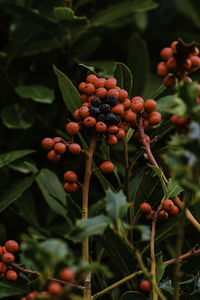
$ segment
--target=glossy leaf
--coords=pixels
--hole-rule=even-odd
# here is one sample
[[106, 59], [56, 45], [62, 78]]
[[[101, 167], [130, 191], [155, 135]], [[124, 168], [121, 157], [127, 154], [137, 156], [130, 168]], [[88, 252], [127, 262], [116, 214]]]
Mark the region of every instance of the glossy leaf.
[[27, 99], [31, 99], [37, 102], [45, 103], [50, 104], [54, 101], [54, 91], [44, 86], [38, 85], [21, 85], [17, 87], [16, 86], [15, 90], [18, 95], [23, 98]]
[[18, 282], [9, 282], [6, 280], [2, 280], [4, 281], [0, 281], [0, 299], [4, 299], [8, 297], [21, 295], [30, 293], [30, 289], [27, 287], [26, 286], [25, 281], [23, 284]]
[[174, 178], [170, 178], [168, 185], [167, 184], [168, 190], [168, 194], [167, 198], [172, 198], [179, 194], [180, 193], [184, 190], [178, 183]]
[[114, 75], [114, 76], [117, 80], [117, 85], [123, 89], [125, 89], [128, 93], [130, 97], [130, 95], [132, 90], [133, 80], [131, 72], [128, 67], [125, 64], [118, 62], [115, 64]]
[[27, 155], [31, 154], [35, 152], [35, 150], [15, 150], [17, 151], [13, 151], [5, 153], [0, 155], [0, 168], [4, 167], [4, 166], [8, 165], [12, 162]]
[[117, 220], [122, 218], [126, 213], [129, 205], [128, 204], [126, 200], [126, 198], [123, 192], [121, 191], [117, 193], [113, 193], [113, 191], [109, 189], [110, 190], [107, 190], [105, 199], [106, 201], [106, 209], [109, 217], [115, 222], [117, 222]]
[[165, 271], [165, 269], [167, 266], [163, 261], [163, 257], [162, 253], [159, 253], [156, 257], [156, 279], [157, 283], [159, 283], [163, 276]]

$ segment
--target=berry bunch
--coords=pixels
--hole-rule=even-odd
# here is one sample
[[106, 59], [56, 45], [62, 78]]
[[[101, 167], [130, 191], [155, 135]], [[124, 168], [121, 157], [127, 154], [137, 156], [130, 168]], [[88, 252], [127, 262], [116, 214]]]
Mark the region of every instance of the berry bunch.
[[164, 78], [163, 82], [166, 87], [173, 87], [176, 83], [176, 77], [179, 82], [185, 79], [191, 82], [192, 81], [190, 77], [187, 77], [187, 74], [194, 73], [200, 65], [199, 49], [196, 46], [196, 44], [187, 45], [181, 40], [172, 42], [170, 47], [163, 48], [160, 54], [163, 61], [157, 65], [157, 71], [158, 75], [165, 77]]
[[73, 193], [77, 191], [79, 187], [79, 186], [77, 182], [77, 176], [75, 172], [71, 171], [68, 171], [64, 173], [64, 179], [66, 182], [64, 185], [64, 190], [68, 193]]
[[11, 281], [16, 281], [17, 277], [18, 277], [17, 273], [13, 270], [12, 269], [11, 265], [14, 261], [15, 260], [15, 256], [12, 254], [19, 250], [19, 246], [17, 242], [13, 240], [7, 240], [4, 246], [0, 246], [0, 279], [3, 279], [4, 277], [8, 280]]
[[175, 128], [178, 132], [183, 134], [187, 134], [189, 129], [188, 126], [191, 122], [191, 118], [187, 117], [179, 116], [175, 114], [170, 118], [172, 124], [173, 124]]

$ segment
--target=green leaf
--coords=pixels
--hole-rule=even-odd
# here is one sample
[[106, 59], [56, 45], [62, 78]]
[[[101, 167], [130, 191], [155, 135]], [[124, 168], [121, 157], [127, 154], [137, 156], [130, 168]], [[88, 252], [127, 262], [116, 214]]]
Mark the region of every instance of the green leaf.
[[21, 284], [18, 282], [9, 282], [5, 280], [6, 281], [2, 280], [4, 281], [0, 281], [0, 299], [2, 299], [6, 297], [17, 296], [17, 295], [28, 294], [30, 291], [30, 289], [25, 286], [25, 283]]
[[27, 129], [31, 127], [33, 123], [34, 119], [33, 113], [31, 109], [21, 104], [16, 104], [18, 103], [4, 107], [1, 113], [1, 119], [3, 123], [7, 128], [16, 129]]
[[86, 17], [79, 17], [74, 15], [74, 11], [71, 8], [67, 7], [54, 7], [54, 14], [57, 20], [62, 21], [74, 21], [85, 20], [85, 21], [87, 20]]
[[14, 161], [27, 155], [31, 154], [35, 152], [35, 150], [15, 150], [17, 151], [13, 151], [5, 153], [0, 155], [0, 168], [1, 168], [9, 164]]
[[117, 80], [118, 86], [127, 91], [129, 95], [130, 96], [132, 89], [133, 82], [132, 75], [129, 69], [125, 64], [118, 62], [115, 63], [114, 72], [114, 76]]
[[128, 67], [130, 68], [131, 72], [133, 75], [133, 94], [136, 95], [141, 95], [145, 88], [149, 72], [149, 59], [147, 47], [145, 41], [138, 34], [134, 33], [131, 37], [129, 41], [128, 48], [129, 49], [128, 56]]
[[107, 217], [102, 215], [100, 215], [93, 218], [84, 219], [78, 220], [76, 224], [71, 233], [69, 238], [75, 242], [82, 242], [86, 237], [94, 235], [102, 235], [111, 222], [110, 218]]
[[159, 286], [159, 287], [162, 291], [166, 291], [167, 292], [171, 295], [173, 295], [173, 292], [174, 290], [171, 284], [171, 281], [166, 281], [162, 282]]
[[117, 193], [112, 193], [114, 192], [110, 189], [108, 189], [106, 193], [106, 198], [105, 196], [106, 204], [106, 209], [109, 217], [111, 218], [116, 222], [117, 220], [122, 218], [126, 213], [129, 205], [128, 204], [126, 200], [126, 198], [123, 192], [121, 191]]
[[150, 226], [144, 225], [136, 225], [135, 227], [134, 225], [134, 230], [137, 229], [135, 230], [139, 230], [141, 237], [140, 235], [140, 240], [142, 241], [146, 241], [150, 240], [151, 232], [150, 228], [148, 227]]
[[158, 177], [161, 183], [165, 199], [167, 198], [168, 193], [168, 189], [166, 184], [164, 180], [162, 175], [162, 171], [158, 168], [149, 164], [149, 165], [152, 169], [153, 171]]
[[[157, 109], [155, 109], [161, 113], [167, 112], [170, 108], [171, 107], [173, 106], [174, 100], [176, 96], [177, 95], [167, 95], [169, 96], [165, 96], [161, 98], [157, 101]], [[154, 99], [153, 96], [152, 98]]]
[[180, 0], [175, 0], [175, 3], [179, 10], [189, 19], [195, 24], [198, 29], [200, 28], [200, 22], [198, 12], [193, 6], [193, 5], [190, 0], [186, 0], [178, 1]]
[[144, 294], [141, 293], [136, 291], [127, 291], [129, 292], [125, 292], [120, 299], [121, 300], [134, 300], [132, 299], [137, 300], [144, 300]]
[[170, 177], [169, 182], [167, 186], [168, 190], [168, 194], [167, 198], [172, 198], [179, 194], [180, 193], [184, 190], [178, 183], [174, 178], [171, 178]]
[[24, 179], [15, 184], [7, 191], [3, 192], [2, 196], [1, 194], [0, 208], [0, 212], [4, 210], [13, 203], [19, 198], [20, 198], [23, 193], [30, 187], [39, 174], [37, 173], [36, 173], [31, 176]]
[[40, 243], [40, 249], [45, 250], [51, 255], [51, 259], [54, 266], [55, 265], [60, 262], [62, 262], [68, 253], [68, 248], [66, 242], [62, 241], [63, 240], [56, 239], [50, 238], [52, 239], [47, 239], [47, 240]]
[[163, 276], [165, 271], [165, 268], [168, 266], [164, 263], [163, 258], [162, 252], [161, 252], [157, 255], [156, 256], [156, 279], [157, 283], [159, 283]]
[[95, 14], [91, 19], [91, 21], [92, 25], [97, 26], [105, 26], [119, 19], [124, 18], [132, 13], [145, 11], [156, 8], [158, 4], [151, 0], [128, 0], [122, 2], [111, 5]]
[[16, 86], [15, 90], [18, 95], [23, 98], [28, 98], [33, 100], [37, 102], [45, 103], [50, 104], [54, 101], [54, 92], [53, 90], [43, 86], [39, 85], [21, 85], [17, 87]]
[[80, 96], [77, 89], [76, 88], [72, 83], [70, 79], [62, 72], [59, 70], [54, 66], [53, 67], [54, 71], [57, 77], [59, 85], [63, 98], [63, 99], [68, 110], [73, 114], [75, 110], [81, 106]]

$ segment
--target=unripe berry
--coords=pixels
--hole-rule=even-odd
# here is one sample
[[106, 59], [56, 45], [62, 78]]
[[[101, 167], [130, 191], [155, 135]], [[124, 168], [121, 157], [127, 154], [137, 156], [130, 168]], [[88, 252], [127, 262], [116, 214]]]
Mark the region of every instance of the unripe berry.
[[146, 202], [142, 203], [141, 203], [140, 207], [140, 211], [146, 214], [149, 214], [151, 211], [152, 210], [150, 204]]
[[71, 183], [67, 182], [64, 184], [64, 190], [68, 193], [74, 193], [78, 190], [79, 186], [75, 183]]
[[139, 289], [140, 287], [140, 291], [147, 293], [150, 293], [152, 288], [151, 284], [149, 280], [142, 280], [144, 281], [140, 282]]
[[162, 203], [162, 207], [166, 212], [167, 210], [167, 212], [172, 210], [174, 206], [174, 204], [172, 200], [168, 199], [167, 199], [163, 201]]
[[8, 252], [12, 252], [13, 253], [17, 251], [18, 251], [19, 247], [19, 244], [14, 240], [9, 240], [5, 243], [5, 247]]
[[168, 70], [167, 66], [165, 62], [160, 62], [157, 66], [157, 74], [160, 76], [166, 76], [168, 74]]
[[160, 123], [162, 118], [161, 114], [158, 112], [152, 111], [154, 112], [150, 113], [150, 116], [149, 121], [151, 125], [156, 125]]
[[37, 291], [34, 291], [32, 292], [27, 295], [27, 300], [31, 300], [36, 298], [34, 297], [39, 294], [38, 293]]
[[48, 286], [48, 292], [53, 295], [57, 295], [58, 296], [62, 294], [62, 287], [59, 283], [55, 282], [51, 282]]
[[5, 277], [5, 273], [0, 273], [0, 280], [1, 280]]
[[61, 155], [65, 153], [66, 151], [66, 145], [63, 143], [56, 143], [54, 147], [54, 150], [56, 154], [60, 154]]
[[18, 276], [16, 272], [14, 270], [10, 270], [6, 272], [6, 279], [10, 281], [16, 281]]
[[54, 145], [54, 143], [52, 139], [47, 137], [48, 138], [45, 138], [43, 139], [41, 144], [43, 148], [43, 149], [48, 150], [50, 150]]
[[81, 148], [79, 144], [75, 143], [73, 143], [69, 145], [69, 150], [72, 154], [76, 155], [80, 153], [81, 152]]
[[145, 101], [144, 106], [144, 110], [149, 113], [150, 113], [156, 110], [157, 105], [156, 101], [152, 99], [149, 99]]
[[112, 162], [106, 161], [107, 162], [103, 162], [100, 166], [100, 171], [101, 169], [102, 173], [107, 174], [112, 173], [114, 170], [114, 166]]
[[69, 282], [74, 280], [75, 279], [75, 275], [73, 270], [71, 268], [65, 267], [67, 268], [63, 268], [60, 272], [60, 276], [61, 280], [67, 281]]
[[106, 132], [107, 128], [106, 124], [103, 122], [97, 122], [95, 126], [95, 128], [96, 132], [101, 133], [102, 133]]
[[55, 163], [59, 161], [60, 157], [60, 155], [55, 153], [55, 152], [53, 149], [49, 151], [47, 155], [47, 157], [51, 162]]
[[77, 180], [77, 176], [75, 172], [71, 171], [68, 171], [64, 173], [64, 180], [71, 183], [75, 183]]
[[9, 264], [9, 263], [13, 263], [15, 258], [13, 254], [9, 252], [5, 253], [4, 253], [1, 258], [2, 262]]

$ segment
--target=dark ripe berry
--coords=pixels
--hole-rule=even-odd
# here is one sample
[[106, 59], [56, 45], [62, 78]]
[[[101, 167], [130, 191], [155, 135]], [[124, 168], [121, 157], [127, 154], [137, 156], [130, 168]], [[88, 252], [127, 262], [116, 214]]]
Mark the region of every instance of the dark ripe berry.
[[174, 53], [176, 51], [176, 47], [178, 43], [178, 41], [175, 41], [171, 43], [171, 47]]
[[94, 98], [96, 98], [96, 94], [93, 94], [89, 96], [88, 99], [88, 104], [91, 105], [91, 100]]
[[17, 251], [18, 251], [19, 247], [19, 244], [14, 240], [9, 240], [5, 243], [5, 247], [8, 252], [12, 252], [13, 253]]
[[117, 126], [113, 125], [112, 125], [108, 127], [107, 132], [110, 134], [117, 134], [119, 130], [119, 128]]
[[86, 94], [82, 94], [80, 97], [81, 102], [84, 103], [88, 101], [88, 96]]
[[149, 280], [145, 280], [141, 281], [139, 286], [140, 290], [141, 291], [146, 293], [150, 293], [152, 288], [151, 284]]
[[122, 89], [119, 91], [119, 99], [118, 97], [119, 101], [124, 101], [128, 96], [128, 92], [126, 90]]
[[85, 85], [84, 92], [85, 94], [90, 95], [94, 94], [95, 92], [95, 87], [92, 83], [88, 83]]
[[159, 112], [155, 112], [155, 111], [151, 113], [150, 112], [150, 116], [149, 121], [151, 125], [156, 125], [160, 123], [162, 118], [161, 114]]
[[161, 210], [158, 215], [158, 219], [161, 221], [167, 220], [168, 218], [168, 214], [165, 210]]
[[101, 113], [106, 114], [110, 112], [111, 108], [109, 104], [102, 104], [101, 109]]
[[81, 120], [79, 114], [79, 109], [76, 109], [73, 114], [73, 116], [76, 121], [80, 121]]
[[146, 214], [150, 213], [152, 209], [151, 208], [150, 204], [146, 202], [142, 203], [141, 203], [140, 207], [140, 211], [144, 213], [145, 214]]
[[119, 91], [116, 89], [111, 89], [107, 92], [107, 96], [111, 96], [111, 95], [116, 97], [118, 100], [119, 95]]
[[80, 92], [84, 92], [85, 86], [86, 86], [86, 82], [81, 82], [78, 87], [78, 88]]
[[117, 134], [116, 135], [117, 139], [120, 140], [121, 140], [125, 137], [126, 133], [124, 129], [123, 128], [119, 128], [119, 130]]
[[117, 144], [118, 140], [116, 136], [114, 135], [108, 135], [107, 139], [106, 140], [107, 144], [110, 146]]
[[179, 208], [175, 205], [174, 206], [172, 209], [172, 210], [169, 211], [169, 215], [172, 216], [177, 216], [179, 212]]
[[106, 161], [107, 162], [103, 162], [100, 166], [100, 171], [101, 169], [102, 173], [107, 174], [112, 173], [114, 170], [114, 166], [112, 162]]
[[90, 116], [86, 118], [85, 118], [83, 122], [85, 127], [87, 128], [91, 128], [91, 127], [95, 126], [96, 122], [96, 119], [94, 117]]
[[104, 122], [105, 124], [106, 120], [106, 116], [104, 114], [100, 114], [97, 118], [97, 121], [100, 122]]
[[94, 106], [90, 106], [89, 109], [90, 116], [98, 116], [99, 115], [101, 111], [100, 108]]
[[160, 56], [165, 60], [167, 60], [171, 55], [172, 57], [173, 51], [171, 48], [163, 48], [161, 51]]
[[89, 110], [89, 108], [85, 106], [82, 106], [79, 110], [79, 115], [82, 119], [88, 117], [90, 113]]
[[131, 107], [131, 101], [127, 98], [121, 103], [123, 104], [125, 109], [127, 109]]
[[53, 139], [46, 137], [48, 138], [45, 138], [43, 139], [41, 144], [43, 149], [48, 150], [49, 150], [54, 146], [54, 142]]
[[175, 57], [171, 56], [173, 57], [170, 57], [167, 61], [167, 65], [168, 69], [171, 69], [169, 70], [174, 69], [175, 69], [177, 65], [177, 61], [176, 61]]
[[200, 57], [196, 56], [191, 56], [190, 59], [192, 63], [192, 66], [195, 67], [200, 67]]
[[64, 180], [71, 183], [75, 183], [77, 180], [77, 176], [75, 172], [71, 171], [68, 171], [64, 173]]
[[69, 145], [69, 150], [72, 154], [76, 155], [80, 153], [81, 152], [81, 148], [79, 144], [75, 143], [73, 143]]
[[4, 263], [0, 261], [0, 273], [5, 273], [7, 269], [7, 267]]
[[96, 132], [101, 133], [102, 133], [106, 132], [107, 128], [106, 124], [103, 122], [97, 122], [95, 126], [95, 128]]
[[10, 281], [16, 281], [18, 276], [16, 272], [14, 270], [10, 270], [6, 272], [6, 279]]
[[136, 113], [141, 111], [142, 110], [144, 105], [144, 101], [141, 97], [137, 96], [135, 97], [133, 97], [131, 101], [131, 107], [134, 113], [135, 111]]
[[64, 184], [64, 188], [65, 192], [70, 193], [74, 193], [78, 190], [79, 186], [75, 183], [71, 183], [67, 182]]
[[166, 76], [168, 73], [168, 68], [165, 62], [160, 62], [157, 66], [157, 74], [160, 76]]
[[125, 121], [130, 122], [135, 122], [137, 118], [135, 113], [133, 111], [127, 110], [129, 111], [125, 111], [124, 116]]
[[93, 83], [94, 85], [94, 83], [98, 78], [96, 75], [92, 74], [88, 75], [86, 78], [86, 82], [89, 83]]
[[145, 101], [144, 106], [144, 110], [149, 113], [150, 113], [156, 110], [157, 105], [156, 101], [152, 99], [149, 99]]
[[172, 75], [168, 75], [170, 76], [166, 76], [163, 81], [164, 85], [167, 87], [171, 88], [176, 84], [176, 80], [174, 76]]
[[49, 151], [47, 155], [47, 157], [51, 162], [55, 163], [59, 161], [60, 157], [60, 155], [55, 153], [55, 152], [53, 149]]
[[75, 275], [73, 270], [71, 268], [65, 267], [67, 268], [64, 268], [61, 270], [59, 275], [60, 275], [61, 280], [67, 281], [70, 282], [74, 280], [75, 279]]
[[97, 89], [100, 88], [104, 88], [105, 87], [106, 79], [104, 78], [97, 78], [99, 79], [95, 80], [94, 84]]
[[[80, 128], [79, 129], [79, 124], [75, 122], [69, 122], [66, 126], [66, 130], [68, 134], [72, 135], [72, 136], [77, 134], [78, 133]], [[79, 113], [80, 115], [80, 112]]]
[[187, 58], [184, 64], [184, 68], [187, 70], [191, 70], [190, 69], [192, 66], [192, 62], [190, 58]]
[[96, 91], [96, 96], [101, 99], [105, 98], [107, 94], [107, 90], [104, 88], [98, 88]]
[[48, 286], [48, 288], [47, 288], [49, 293], [53, 295], [54, 295], [58, 296], [62, 294], [62, 287], [59, 283], [55, 282], [51, 282]]
[[65, 153], [66, 151], [66, 145], [62, 143], [56, 143], [54, 147], [54, 150], [56, 154], [60, 154], [61, 155]]
[[105, 100], [104, 103], [109, 104], [112, 108], [116, 103], [117, 105], [118, 100], [117, 99], [114, 95], [112, 95], [108, 96]]
[[108, 78], [105, 83], [105, 84], [106, 89], [110, 90], [108, 89], [114, 89], [115, 88], [117, 84], [117, 80], [115, 78], [111, 77], [112, 78]]
[[96, 97], [95, 97], [91, 99], [91, 105], [96, 107], [100, 107], [98, 106], [102, 103], [101, 102], [100, 98]]
[[118, 125], [120, 121], [120, 118], [113, 113], [111, 112], [112, 113], [108, 113], [106, 116], [106, 124], [111, 125]]
[[152, 220], [155, 214], [155, 212], [156, 211], [152, 210], [147, 214], [145, 215], [145, 219], [149, 221]]
[[13, 254], [9, 252], [5, 253], [4, 253], [1, 258], [2, 262], [9, 264], [7, 263], [13, 263], [15, 258]]
[[174, 204], [172, 200], [168, 199], [167, 199], [163, 201], [162, 204], [162, 208], [166, 211], [168, 212], [172, 210], [174, 206]]
[[124, 114], [124, 105], [120, 103], [118, 103], [112, 108], [112, 112], [116, 115], [117, 115], [121, 118], [123, 118]]

